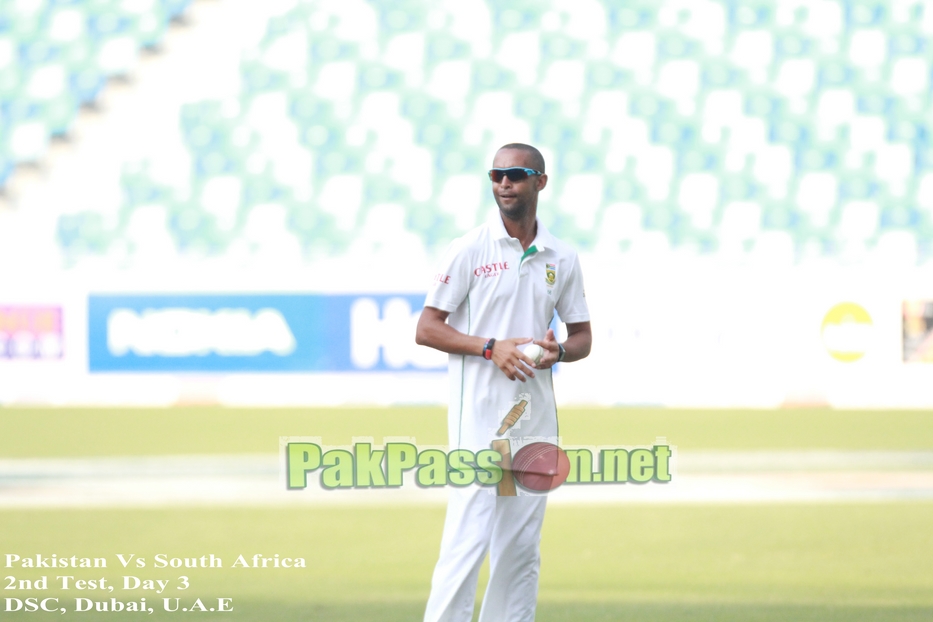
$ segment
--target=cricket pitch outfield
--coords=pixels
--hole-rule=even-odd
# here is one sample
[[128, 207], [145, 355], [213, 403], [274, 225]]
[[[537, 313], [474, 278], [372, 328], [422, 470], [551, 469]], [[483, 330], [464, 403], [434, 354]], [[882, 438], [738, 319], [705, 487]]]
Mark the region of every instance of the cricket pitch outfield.
[[[4, 599], [56, 598], [68, 614], [8, 611], [1, 617], [12, 620], [68, 620], [176, 619], [187, 614], [165, 610], [164, 601], [218, 608], [218, 599], [228, 598], [233, 611], [201, 614], [230, 620], [419, 620], [427, 595], [443, 522], [443, 503], [393, 502], [283, 505], [232, 498], [174, 500], [157, 470], [169, 460], [274, 454], [279, 435], [319, 435], [329, 444], [348, 444], [352, 436], [415, 436], [420, 443], [444, 443], [444, 417], [442, 409], [225, 410], [218, 408], [147, 410], [9, 409], [0, 409], [0, 501], [16, 492], [19, 504], [0, 504], [0, 559]], [[759, 465], [763, 476], [803, 482], [826, 477], [870, 491], [883, 486], [898, 493], [860, 501], [847, 497], [745, 502], [736, 499], [638, 502], [575, 499], [550, 506], [544, 527], [538, 620], [757, 620], [848, 621], [929, 620], [933, 615], [933, 500], [926, 494], [933, 446], [933, 414], [923, 412], [753, 411], [563, 410], [561, 433], [566, 443], [640, 445], [664, 435], [695, 466], [681, 469], [686, 480], [699, 467], [707, 472], [731, 461]], [[95, 502], [79, 472], [54, 484], [85, 503], [60, 506], [21, 502], [30, 485], [26, 464], [86, 465], [101, 460], [136, 460], [153, 467], [134, 480], [149, 503]], [[103, 557], [106, 569], [5, 567], [9, 556]], [[75, 611], [76, 602], [146, 602], [154, 613]], [[168, 562], [214, 555], [223, 567], [174, 567]], [[76, 582], [103, 579], [117, 588], [112, 592], [76, 589]], [[304, 566], [275, 567], [272, 560], [301, 558]], [[22, 589], [32, 586], [44, 575], [50, 583], [46, 590]], [[920, 487], [901, 485], [909, 473]], [[253, 559], [270, 559], [265, 568], [253, 566]], [[858, 465], [838, 457], [859, 457]]]

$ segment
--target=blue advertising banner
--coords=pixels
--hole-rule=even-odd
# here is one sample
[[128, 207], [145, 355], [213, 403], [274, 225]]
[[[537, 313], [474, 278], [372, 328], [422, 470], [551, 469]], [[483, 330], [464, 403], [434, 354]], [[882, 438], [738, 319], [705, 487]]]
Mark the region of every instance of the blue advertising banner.
[[414, 344], [414, 330], [425, 297], [418, 294], [383, 295], [241, 294], [222, 295], [216, 294], [90, 295], [88, 312], [89, 364], [90, 372], [271, 372], [444, 370], [447, 356]]

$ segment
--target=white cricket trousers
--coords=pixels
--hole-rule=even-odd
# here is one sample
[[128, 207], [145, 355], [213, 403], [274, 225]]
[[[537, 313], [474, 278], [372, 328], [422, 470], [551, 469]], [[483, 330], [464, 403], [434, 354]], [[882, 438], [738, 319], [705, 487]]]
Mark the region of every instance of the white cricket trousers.
[[533, 622], [536, 608], [540, 559], [539, 544], [547, 496], [500, 497], [479, 486], [469, 486], [464, 488], [451, 488], [438, 561], [433, 575], [431, 591], [424, 616], [424, 622], [468, 622], [472, 620], [479, 572], [487, 552], [490, 551], [490, 575], [478, 622]]

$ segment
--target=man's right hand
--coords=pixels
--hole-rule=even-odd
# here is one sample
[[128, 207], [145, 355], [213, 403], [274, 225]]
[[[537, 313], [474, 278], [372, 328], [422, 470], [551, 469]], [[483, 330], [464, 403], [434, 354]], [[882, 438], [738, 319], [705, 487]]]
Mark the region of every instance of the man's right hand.
[[532, 342], [533, 338], [509, 338], [495, 341], [492, 350], [492, 360], [510, 380], [526, 381], [526, 375], [529, 379], [534, 377], [534, 362], [517, 348], [518, 346]]

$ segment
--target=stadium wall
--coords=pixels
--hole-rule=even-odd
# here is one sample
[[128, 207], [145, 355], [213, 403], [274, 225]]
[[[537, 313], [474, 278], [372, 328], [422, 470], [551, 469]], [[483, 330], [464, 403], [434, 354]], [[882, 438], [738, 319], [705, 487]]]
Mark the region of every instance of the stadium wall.
[[[428, 270], [405, 271], [405, 277], [355, 270], [327, 278], [317, 269], [273, 279], [250, 276], [162, 274], [159, 278], [123, 278], [99, 273], [85, 279], [75, 275], [4, 283], [0, 295], [0, 403], [69, 405], [213, 403], [247, 405], [444, 404], [447, 392], [444, 355], [416, 345], [413, 337], [424, 294], [416, 284]], [[557, 399], [563, 404], [688, 406], [712, 408], [826, 404], [840, 408], [933, 408], [933, 317], [924, 319], [923, 310], [933, 308], [933, 278], [922, 270], [820, 268], [768, 269], [761, 266], [729, 268], [699, 264], [662, 267], [634, 259], [614, 260], [583, 256], [594, 331], [593, 354], [583, 362], [558, 366]], [[922, 317], [904, 317], [919, 307]]]

